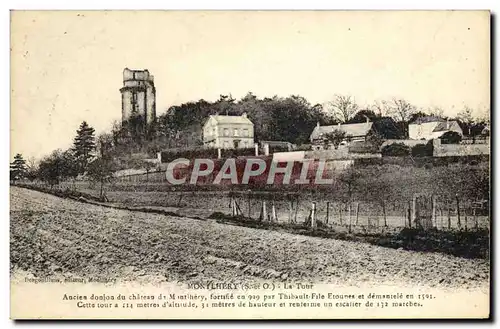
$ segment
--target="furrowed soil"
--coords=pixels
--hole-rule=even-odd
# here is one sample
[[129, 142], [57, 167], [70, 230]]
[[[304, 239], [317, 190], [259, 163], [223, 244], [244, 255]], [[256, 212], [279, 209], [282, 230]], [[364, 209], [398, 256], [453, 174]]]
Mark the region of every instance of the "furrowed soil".
[[11, 272], [26, 272], [39, 277], [48, 276], [116, 278], [121, 281], [158, 282], [198, 282], [202, 280], [218, 280], [226, 282], [273, 280], [332, 283], [342, 285], [375, 284], [396, 284], [402, 286], [424, 285], [434, 287], [459, 287], [464, 288], [489, 287], [489, 261], [481, 259], [465, 259], [437, 253], [423, 253], [379, 247], [359, 242], [341, 241], [217, 223], [212, 220], [200, 220], [156, 214], [126, 211], [82, 203], [23, 188], [11, 187], [10, 236]]

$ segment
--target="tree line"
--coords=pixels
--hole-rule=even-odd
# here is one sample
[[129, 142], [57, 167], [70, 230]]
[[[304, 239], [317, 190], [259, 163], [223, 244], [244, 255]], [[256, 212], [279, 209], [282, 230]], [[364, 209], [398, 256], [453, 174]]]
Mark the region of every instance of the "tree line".
[[373, 122], [382, 139], [401, 139], [408, 138], [408, 124], [419, 118], [428, 117], [455, 120], [459, 123], [466, 136], [478, 135], [487, 124], [488, 118], [474, 118], [472, 108], [466, 106], [454, 117], [446, 117], [442, 108], [437, 107], [427, 108], [420, 108], [401, 98], [395, 98], [385, 101], [377, 101], [370, 105], [362, 106], [358, 105], [354, 97], [347, 95], [334, 95], [331, 101], [321, 104], [311, 104], [304, 97], [296, 95], [285, 97], [278, 96], [259, 98], [249, 91], [245, 96], [238, 100], [229, 95], [220, 95], [218, 100], [211, 102], [201, 99], [195, 102], [188, 102], [168, 108], [166, 112], [160, 115], [146, 132], [142, 129], [138, 129], [143, 123], [140, 118], [132, 118], [123, 124], [115, 122], [111, 134], [116, 145], [123, 144], [126, 149], [153, 155], [164, 149], [194, 147], [202, 146], [202, 126], [210, 115], [241, 115], [245, 112], [254, 125], [254, 136], [256, 141], [263, 140], [286, 141], [298, 145], [307, 144], [311, 133], [316, 125], [334, 125], [340, 123], [360, 123], [369, 120]]
[[[473, 118], [473, 110], [467, 106], [453, 118], [444, 117], [442, 108], [420, 109], [403, 99], [396, 98], [386, 101], [380, 101], [364, 107], [358, 105], [354, 97], [347, 95], [335, 95], [330, 102], [323, 104], [311, 104], [303, 97], [295, 95], [287, 97], [271, 97], [259, 98], [250, 92], [237, 101], [230, 95], [220, 95], [218, 100], [211, 102], [202, 99], [173, 106], [157, 117], [154, 123], [147, 129], [143, 129], [143, 118], [133, 117], [125, 122], [114, 122], [109, 132], [103, 133], [96, 137], [94, 128], [84, 121], [77, 130], [72, 147], [67, 150], [56, 150], [36, 163], [31, 159], [26, 162], [19, 153], [11, 164], [11, 180], [18, 180], [23, 178], [44, 180], [52, 186], [63, 180], [74, 179], [80, 175], [85, 175], [102, 185], [111, 179], [113, 171], [131, 168], [141, 168], [150, 171], [155, 166], [141, 160], [145, 157], [156, 157], [156, 153], [166, 149], [202, 146], [202, 126], [209, 115], [241, 115], [245, 112], [254, 125], [254, 136], [257, 141], [266, 140], [287, 141], [297, 145], [307, 144], [311, 133], [316, 125], [334, 125], [338, 123], [360, 123], [369, 120], [373, 123], [380, 139], [394, 139], [407, 138], [409, 123], [419, 118], [432, 117], [457, 120], [466, 135], [473, 136], [479, 134], [488, 123], [488, 118]], [[336, 145], [347, 136], [333, 133], [329, 138]], [[143, 154], [137, 158], [133, 154]]]

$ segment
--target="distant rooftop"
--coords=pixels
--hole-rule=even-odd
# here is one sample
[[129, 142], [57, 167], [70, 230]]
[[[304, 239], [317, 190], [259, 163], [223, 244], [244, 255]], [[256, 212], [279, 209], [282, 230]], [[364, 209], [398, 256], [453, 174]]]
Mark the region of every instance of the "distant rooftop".
[[220, 115], [216, 114], [218, 115], [210, 115], [209, 117], [214, 119], [215, 120], [219, 123], [229, 123], [248, 124], [253, 124], [248, 118], [245, 113], [244, 114], [240, 116], [224, 115]]
[[311, 139], [315, 139], [319, 138], [323, 134], [330, 133], [335, 130], [339, 130], [344, 132], [348, 135], [355, 137], [366, 136], [372, 127], [373, 122], [363, 122], [365, 123], [342, 124], [326, 126], [316, 126], [313, 131], [311, 135]]

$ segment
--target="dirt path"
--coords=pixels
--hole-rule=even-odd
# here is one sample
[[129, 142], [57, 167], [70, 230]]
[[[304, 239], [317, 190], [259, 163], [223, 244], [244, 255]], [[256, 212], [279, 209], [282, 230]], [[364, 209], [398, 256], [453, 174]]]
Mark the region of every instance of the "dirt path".
[[38, 276], [47, 275], [58, 275], [78, 277], [109, 277], [135, 281], [152, 282], [172, 281], [191, 282], [208, 279], [230, 281], [274, 279], [293, 281], [307, 281], [335, 283], [345, 285], [368, 284], [400, 284], [448, 287], [484, 287], [488, 285], [489, 275], [489, 262], [482, 260], [470, 260], [434, 253], [422, 253], [378, 247], [362, 243], [332, 240], [221, 224], [209, 221], [112, 209], [60, 198], [36, 191], [11, 187], [11, 224], [10, 229], [11, 269], [31, 272]]

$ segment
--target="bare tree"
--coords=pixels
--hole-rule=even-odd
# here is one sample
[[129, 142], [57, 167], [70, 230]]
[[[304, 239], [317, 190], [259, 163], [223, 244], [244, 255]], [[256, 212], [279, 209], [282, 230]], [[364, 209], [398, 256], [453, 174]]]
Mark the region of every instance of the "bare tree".
[[406, 100], [397, 98], [393, 98], [391, 103], [390, 106], [390, 112], [392, 116], [393, 116], [395, 120], [403, 122], [407, 122], [411, 117], [412, 114], [416, 111], [416, 107], [408, 102]]
[[457, 118], [464, 123], [467, 129], [467, 134], [465, 135], [470, 135], [470, 129], [474, 122], [473, 113], [473, 109], [470, 107], [466, 105], [466, 107], [465, 105], [462, 111], [461, 111], [457, 114]]
[[438, 106], [434, 106], [430, 108], [427, 111], [431, 116], [440, 117], [442, 118], [444, 116], [444, 112], [442, 108]]
[[408, 136], [407, 131], [407, 124], [411, 117], [416, 111], [416, 107], [403, 99], [397, 98], [393, 98], [390, 107], [390, 114], [395, 120], [400, 122], [402, 127], [402, 131], [404, 132], [404, 136]]
[[473, 109], [468, 106], [464, 106], [463, 110], [461, 111], [457, 114], [457, 118], [461, 120], [461, 121], [465, 123], [470, 124], [474, 122], [473, 115]]
[[479, 122], [490, 123], [490, 108], [488, 107], [483, 107], [478, 116], [478, 120]]
[[390, 106], [387, 101], [383, 100], [381, 101], [375, 101], [375, 102], [372, 106], [373, 112], [374, 112], [380, 117], [388, 115], [390, 111]]
[[327, 106], [327, 110], [337, 121], [345, 123], [351, 119], [355, 115], [358, 110], [358, 106], [355, 102], [354, 98], [350, 96], [340, 95], [335, 95], [333, 101], [328, 102]]

